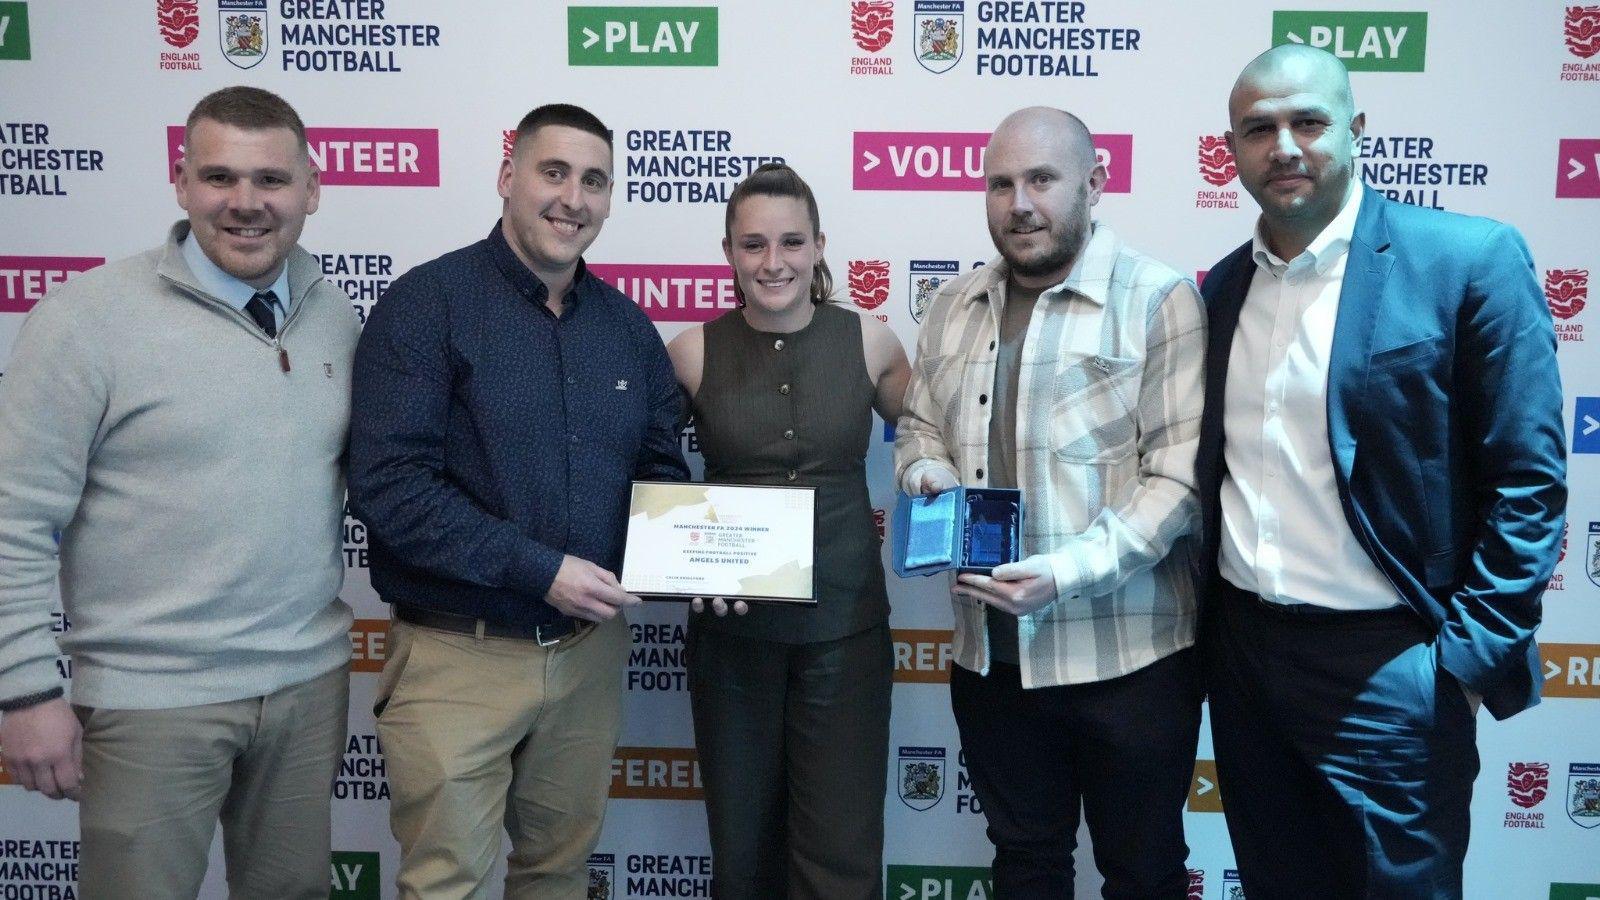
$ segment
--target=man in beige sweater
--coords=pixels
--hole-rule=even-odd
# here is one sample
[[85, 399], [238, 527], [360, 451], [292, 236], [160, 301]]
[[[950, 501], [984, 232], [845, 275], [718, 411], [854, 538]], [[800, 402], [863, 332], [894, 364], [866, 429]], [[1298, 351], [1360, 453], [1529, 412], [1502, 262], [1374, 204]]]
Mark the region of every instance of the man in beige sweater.
[[[173, 227], [164, 246], [78, 276], [40, 300], [22, 328], [0, 389], [0, 745], [7, 770], [25, 788], [81, 801], [80, 889], [85, 897], [195, 897], [220, 816], [232, 897], [310, 898], [328, 896], [329, 794], [346, 731], [349, 608], [340, 599], [343, 482], [339, 463], [347, 441], [351, 362], [359, 329], [353, 309], [296, 241], [320, 197], [300, 118], [280, 97], [241, 86], [210, 94], [191, 113], [176, 181], [177, 200], [189, 215]], [[69, 628], [59, 643], [73, 661], [72, 704], [64, 698], [51, 633], [52, 589], [58, 573]]]

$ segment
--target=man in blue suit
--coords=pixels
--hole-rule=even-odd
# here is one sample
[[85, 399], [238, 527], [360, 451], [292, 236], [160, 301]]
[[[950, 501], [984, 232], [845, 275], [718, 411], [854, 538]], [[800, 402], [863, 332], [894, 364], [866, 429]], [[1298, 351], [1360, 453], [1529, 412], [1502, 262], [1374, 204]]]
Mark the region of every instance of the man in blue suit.
[[1204, 520], [1205, 646], [1219, 784], [1244, 888], [1250, 898], [1461, 897], [1472, 782], [1478, 770], [1474, 723], [1479, 702], [1500, 720], [1538, 703], [1541, 677], [1535, 635], [1543, 591], [1556, 561], [1566, 499], [1562, 400], [1552, 327], [1525, 245], [1515, 230], [1497, 222], [1394, 203], [1360, 184], [1353, 169], [1365, 124], [1341, 62], [1324, 51], [1288, 44], [1259, 55], [1240, 75], [1229, 98], [1229, 140], [1243, 185], [1262, 207], [1255, 237], [1211, 268], [1204, 285], [1209, 320], [1206, 397], [1197, 470]]

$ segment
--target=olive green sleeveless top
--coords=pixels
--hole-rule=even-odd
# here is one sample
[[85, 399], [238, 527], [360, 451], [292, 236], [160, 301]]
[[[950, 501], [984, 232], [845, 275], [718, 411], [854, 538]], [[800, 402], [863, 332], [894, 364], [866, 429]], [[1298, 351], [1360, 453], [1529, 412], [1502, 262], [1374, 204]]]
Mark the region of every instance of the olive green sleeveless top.
[[874, 388], [863, 357], [861, 321], [854, 312], [823, 303], [807, 326], [793, 333], [764, 333], [750, 327], [740, 310], [732, 310], [705, 325], [703, 377], [692, 403], [707, 482], [815, 486], [817, 511], [815, 561], [817, 605], [813, 608], [754, 603], [747, 616], [701, 614], [697, 620], [705, 627], [783, 643], [809, 643], [843, 638], [887, 621], [888, 611], [879, 540], [865, 480], [865, 458], [872, 432]]

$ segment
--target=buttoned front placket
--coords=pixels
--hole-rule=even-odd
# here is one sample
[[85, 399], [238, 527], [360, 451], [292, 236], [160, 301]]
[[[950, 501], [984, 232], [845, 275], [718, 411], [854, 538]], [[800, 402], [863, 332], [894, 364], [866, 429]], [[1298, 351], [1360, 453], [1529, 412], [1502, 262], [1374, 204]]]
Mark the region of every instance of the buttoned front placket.
[[984, 438], [975, 448], [975, 452], [981, 455], [982, 464], [973, 463], [974, 485], [985, 485], [989, 466], [987, 437], [993, 412], [990, 395], [993, 391], [998, 355], [998, 341], [1001, 329], [1000, 322], [1006, 300], [1004, 279], [992, 283], [986, 293], [986, 306], [987, 340], [976, 345], [986, 347], [976, 358], [976, 368], [969, 363], [967, 371], [976, 387], [977, 408], [962, 411], [971, 415], [976, 434], [982, 434]]
[[1294, 289], [1311, 272], [1310, 256], [1303, 255], [1282, 270], [1274, 266], [1270, 271], [1273, 288], [1273, 320], [1262, 409], [1261, 462], [1264, 481], [1260, 490], [1257, 520], [1256, 576], [1265, 593], [1276, 595], [1281, 588], [1282, 559], [1279, 539], [1281, 531], [1280, 517], [1282, 480], [1279, 476], [1286, 465], [1290, 465], [1288, 436], [1283, 418], [1290, 373], [1284, 361], [1299, 329], [1303, 310], [1294, 299], [1301, 293]]
[[566, 433], [563, 480], [568, 501], [558, 513], [561, 528], [569, 545], [573, 542], [571, 509], [580, 509], [584, 500], [576, 489], [572, 474], [578, 464], [577, 455], [582, 451], [583, 441], [577, 429], [584, 418], [577, 413], [582, 407], [581, 392], [583, 387], [573, 372], [578, 368], [572, 356], [581, 352], [581, 336], [580, 305], [575, 284], [564, 296], [562, 314], [556, 315], [541, 298], [537, 299], [539, 311], [547, 317], [555, 350], [556, 381], [561, 387], [561, 423], [551, 423]]
[[780, 381], [776, 389], [783, 412], [782, 418], [785, 427], [781, 435], [786, 444], [787, 469], [785, 473], [785, 481], [792, 483], [799, 479], [800, 455], [799, 414], [796, 389], [795, 353], [789, 348], [791, 340], [781, 337], [774, 337], [770, 345], [770, 354], [772, 358], [771, 370], [777, 373]]

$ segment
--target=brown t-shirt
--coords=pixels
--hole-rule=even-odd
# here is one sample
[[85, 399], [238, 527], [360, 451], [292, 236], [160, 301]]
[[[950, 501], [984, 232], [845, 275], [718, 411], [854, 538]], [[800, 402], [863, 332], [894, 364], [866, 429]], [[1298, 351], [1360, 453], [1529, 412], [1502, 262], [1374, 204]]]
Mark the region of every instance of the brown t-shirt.
[[[1016, 411], [1022, 349], [1030, 320], [1041, 290], [1022, 288], [1008, 278], [1000, 322], [988, 441], [988, 487], [1017, 488], [1016, 457]], [[1017, 618], [1012, 615], [988, 606], [986, 613], [992, 661], [1019, 664]]]

